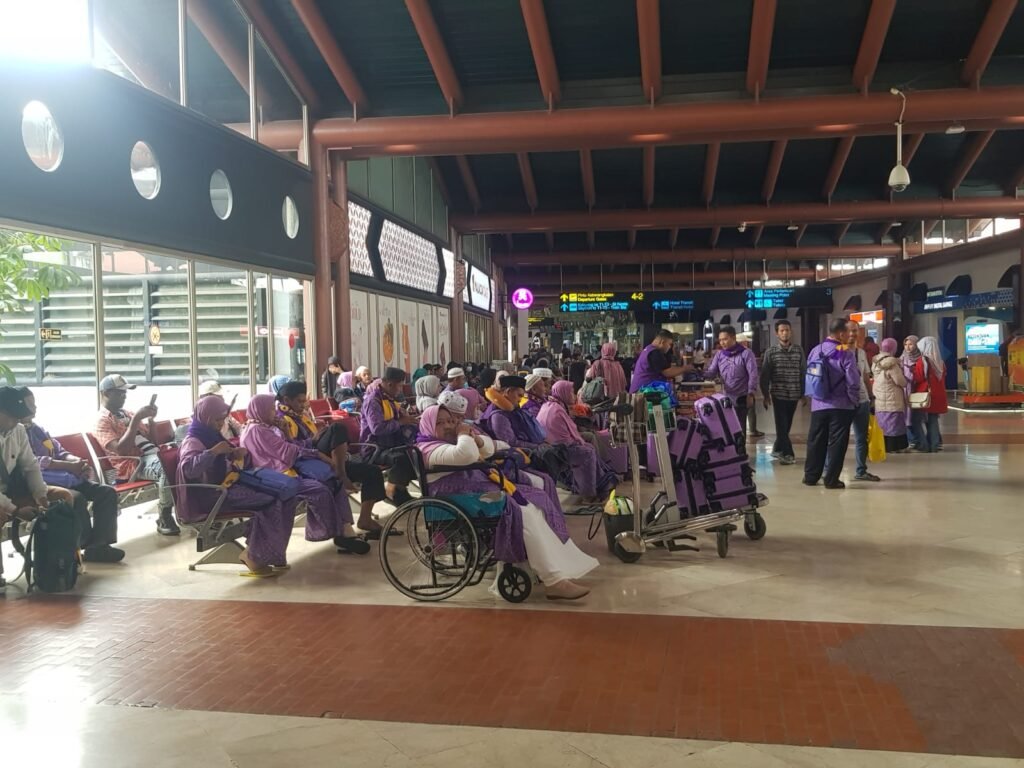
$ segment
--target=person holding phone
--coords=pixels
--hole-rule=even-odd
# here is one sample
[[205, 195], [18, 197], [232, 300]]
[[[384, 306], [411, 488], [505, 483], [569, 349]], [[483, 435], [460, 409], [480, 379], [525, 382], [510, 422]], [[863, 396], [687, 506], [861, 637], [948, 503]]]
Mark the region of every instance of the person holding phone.
[[143, 479], [157, 482], [159, 491], [159, 512], [156, 529], [160, 535], [171, 536], [181, 535], [173, 514], [173, 501], [159, 457], [157, 446], [150, 440], [150, 422], [157, 416], [156, 395], [151, 396], [150, 404], [134, 412], [124, 409], [128, 391], [137, 388], [118, 373], [104, 376], [99, 385], [102, 403], [93, 432], [109, 458], [117, 476], [109, 481], [120, 482]]

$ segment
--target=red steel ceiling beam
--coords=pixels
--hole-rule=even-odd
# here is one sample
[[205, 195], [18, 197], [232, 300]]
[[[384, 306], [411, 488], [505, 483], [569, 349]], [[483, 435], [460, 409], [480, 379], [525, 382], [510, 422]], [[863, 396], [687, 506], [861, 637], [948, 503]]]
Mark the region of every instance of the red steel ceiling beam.
[[[149, 90], [175, 102], [179, 101], [180, 91], [174, 89], [167, 76], [160, 72], [154, 61], [141, 50], [134, 35], [129, 33], [124, 27], [123, 19], [118, 16], [105, 14], [93, 20], [98, 32], [116, 56], [137, 81]], [[237, 129], [244, 135], [248, 135], [250, 128], [248, 122]], [[248, 82], [244, 85], [248, 91]]]
[[1018, 0], [992, 0], [985, 17], [976, 36], [964, 65], [961, 75], [961, 82], [976, 89], [980, 87], [980, 81], [1000, 40], [1006, 27], [1018, 4]]
[[655, 153], [656, 151], [654, 146], [646, 146], [643, 150], [643, 196], [645, 206], [650, 207], [654, 205], [655, 191]]
[[1011, 217], [1024, 215], [1024, 201], [1009, 197], [981, 197], [952, 200], [944, 198], [926, 199], [902, 199], [895, 201], [848, 201], [828, 203], [786, 203], [769, 206], [755, 205], [724, 206], [717, 208], [667, 208], [548, 212], [532, 214], [495, 213], [482, 215], [451, 214], [452, 227], [463, 233], [541, 232], [548, 231], [622, 230], [631, 228], [666, 229], [672, 228], [703, 229], [717, 226], [736, 227], [742, 224], [786, 225], [795, 222], [813, 224], [939, 218]]
[[481, 200], [473, 174], [466, 155], [460, 155], [455, 158], [459, 172], [465, 188], [466, 192], [474, 211], [478, 211], [481, 207]]
[[[288, 79], [311, 110], [316, 112], [320, 103], [318, 94], [263, 8], [261, 0], [238, 0], [239, 4]], [[298, 147], [298, 139], [291, 148]]]
[[584, 199], [589, 209], [593, 209], [596, 203], [596, 196], [592, 157], [590, 149], [584, 149], [580, 151], [580, 162]]
[[[367, 96], [349, 62], [342, 51], [330, 28], [314, 0], [292, 0], [292, 4], [298, 16], [345, 95], [357, 114], [368, 110], [369, 105]], [[190, 7], [194, 0], [189, 0]]]
[[757, 99], [764, 90], [768, 71], [777, 0], [754, 0], [749, 45], [747, 75], [746, 81], [747, 91]]
[[864, 32], [853, 71], [853, 84], [861, 93], [867, 93], [875, 72], [896, 4], [896, 0], [872, 0]]
[[807, 228], [807, 224], [801, 224], [795, 232], [794, 235], [794, 243], [798, 247], [801, 240], [806, 232]]
[[822, 197], [830, 201], [834, 193], [846, 163], [849, 157], [854, 141], [854, 137], [844, 137], [838, 140], [835, 153], [822, 190]]
[[517, 160], [526, 199], [531, 212], [535, 210], [538, 206], [538, 197], [530, 160], [528, 153], [522, 152], [517, 154]]
[[713, 199], [718, 166], [720, 157], [721, 147], [721, 143], [717, 141], [707, 144], [702, 191], [702, 199], [705, 205], [710, 205]]
[[972, 135], [965, 144], [965, 148], [958, 161], [946, 184], [947, 194], [954, 195], [957, 189], [963, 182], [989, 143], [995, 131], [986, 131]]
[[209, 6], [207, 0], [189, 0], [186, 6], [189, 17], [237, 82], [245, 92], [249, 93], [249, 74], [248, 51], [236, 46], [221, 21]]
[[[560, 275], [556, 272], [532, 272], [516, 271], [515, 276], [516, 281], [529, 286], [595, 285], [600, 277], [600, 272], [564, 272]], [[736, 276], [732, 270], [697, 273], [694, 277], [701, 283], [736, 280]], [[606, 285], [637, 285], [640, 275], [617, 273], [605, 274], [602, 281]], [[674, 283], [690, 284], [690, 279], [680, 280], [680, 273], [667, 272], [662, 276], [655, 272], [654, 283], [670, 285]], [[815, 277], [815, 269], [792, 269], [787, 273], [791, 279], [810, 278]], [[650, 277], [645, 275], [644, 282], [649, 284]], [[635, 260], [630, 264], [638, 264]]]
[[837, 246], [842, 246], [842, 240], [846, 235], [851, 225], [851, 222], [845, 222], [837, 226], [836, 235], [836, 242]]
[[545, 12], [542, 0], [519, 0], [543, 96], [550, 109], [561, 100], [560, 82]]
[[662, 63], [659, 6], [659, 0], [637, 0], [637, 14], [642, 80], [644, 98], [653, 104], [660, 97], [662, 92]]
[[429, 5], [428, 0], [405, 0], [406, 6], [451, 114], [455, 113], [463, 104], [463, 95], [461, 87]]
[[[891, 135], [900, 107], [898, 99], [887, 93], [810, 96], [752, 101], [697, 102], [643, 106], [462, 114], [456, 119], [446, 116], [373, 117], [356, 121], [338, 117], [319, 120], [314, 129], [317, 140], [329, 148], [344, 150], [351, 158], [366, 155], [490, 153], [635, 146], [809, 138], [835, 138], [851, 135]], [[904, 121], [904, 133], [941, 132], [958, 120], [970, 130], [1024, 128], [1024, 86], [977, 89], [951, 89], [915, 92], [908, 101]], [[292, 126], [296, 144], [301, 136], [301, 122]]]
[[772, 147], [767, 166], [762, 191], [762, 198], [765, 203], [770, 203], [774, 193], [788, 141], [784, 139], [776, 141]]
[[[789, 247], [783, 246], [665, 250], [636, 250], [629, 254], [629, 260], [657, 264], [698, 263], [721, 261], [738, 261], [766, 259], [770, 261], [785, 260], [841, 260], [853, 258], [879, 258], [899, 255], [901, 248], [897, 244], [885, 245], [870, 245]], [[493, 253], [495, 264], [508, 267], [547, 267], [556, 263], [563, 266], [594, 266], [600, 263], [620, 263], [627, 254], [620, 250], [591, 250], [587, 251], [560, 251], [555, 253], [555, 262], [549, 253], [525, 252]]]

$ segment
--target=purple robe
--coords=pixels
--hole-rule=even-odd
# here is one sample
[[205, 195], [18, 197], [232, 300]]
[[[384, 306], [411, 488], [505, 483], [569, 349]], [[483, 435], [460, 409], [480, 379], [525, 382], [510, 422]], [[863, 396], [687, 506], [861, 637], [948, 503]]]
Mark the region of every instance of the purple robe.
[[629, 388], [630, 393], [638, 392], [643, 387], [656, 381], [664, 381], [666, 380], [660, 371], [656, 371], [652, 369], [649, 359], [651, 353], [657, 349], [653, 344], [649, 344], [641, 352], [634, 366], [631, 380]]
[[584, 441], [563, 403], [552, 398], [541, 408], [539, 420], [547, 433], [547, 443], [566, 446], [571, 469], [571, 479], [569, 484], [573, 492], [582, 496], [591, 497], [598, 495], [599, 465], [600, 461], [595, 449]]
[[[385, 393], [379, 382], [375, 382], [366, 393], [361, 410], [361, 423], [360, 442], [377, 446], [382, 449], [389, 449], [408, 445], [414, 442], [416, 427], [402, 425], [397, 417], [399, 410], [399, 404]], [[383, 402], [386, 398], [395, 416], [389, 420], [385, 415]], [[372, 448], [368, 448], [367, 452], [372, 454]]]
[[[344, 534], [345, 524], [351, 524], [353, 520], [349, 499], [339, 482], [335, 488], [311, 479], [299, 478], [299, 493], [295, 498], [306, 502], [306, 514], [305, 537], [307, 541], [324, 541]], [[272, 469], [281, 472], [289, 472], [299, 458], [322, 458], [322, 454], [295, 441], [288, 441], [277, 428], [264, 424], [250, 422], [246, 426], [241, 439], [241, 445], [248, 450], [254, 466]]]
[[[296, 499], [283, 503], [271, 496], [235, 483], [229, 487], [220, 512], [244, 511], [256, 513], [246, 522], [245, 532], [247, 548], [253, 560], [261, 565], [286, 565], [286, 549], [289, 542], [295, 515]], [[197, 438], [187, 437], [180, 447], [176, 484], [184, 486], [175, 492], [175, 512], [182, 521], [196, 523], [205, 520], [217, 497], [217, 493], [211, 489], [187, 487], [193, 483], [220, 485], [228, 472], [229, 464], [226, 456], [213, 454]]]

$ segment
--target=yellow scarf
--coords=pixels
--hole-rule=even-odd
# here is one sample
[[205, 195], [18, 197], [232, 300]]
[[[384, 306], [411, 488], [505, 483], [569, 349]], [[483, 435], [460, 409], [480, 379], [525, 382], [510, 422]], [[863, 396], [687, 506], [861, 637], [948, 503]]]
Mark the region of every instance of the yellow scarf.
[[235, 459], [228, 463], [230, 468], [226, 474], [224, 479], [220, 485], [225, 488], [229, 488], [235, 484], [238, 480], [240, 475], [240, 471], [244, 468], [244, 459]]
[[297, 439], [299, 434], [298, 423], [299, 420], [311, 434], [315, 436], [319, 431], [319, 426], [308, 411], [297, 413], [283, 404], [278, 408], [286, 417], [284, 420], [288, 434], [287, 437], [291, 440]]
[[488, 472], [488, 479], [500, 487], [506, 494], [511, 495], [515, 493], [517, 489], [513, 483], [496, 470], [493, 469]]
[[484, 393], [486, 399], [500, 409], [504, 411], [512, 411], [514, 408], [514, 403], [501, 391], [493, 387], [489, 387]]

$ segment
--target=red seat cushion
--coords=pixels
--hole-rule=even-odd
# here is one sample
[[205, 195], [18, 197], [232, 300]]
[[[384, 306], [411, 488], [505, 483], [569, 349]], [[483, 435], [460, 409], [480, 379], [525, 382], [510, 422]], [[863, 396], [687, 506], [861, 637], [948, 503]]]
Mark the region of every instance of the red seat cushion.
[[119, 495], [129, 492], [145, 488], [156, 485], [153, 481], [145, 480], [135, 480], [116, 484], [114, 487]]

